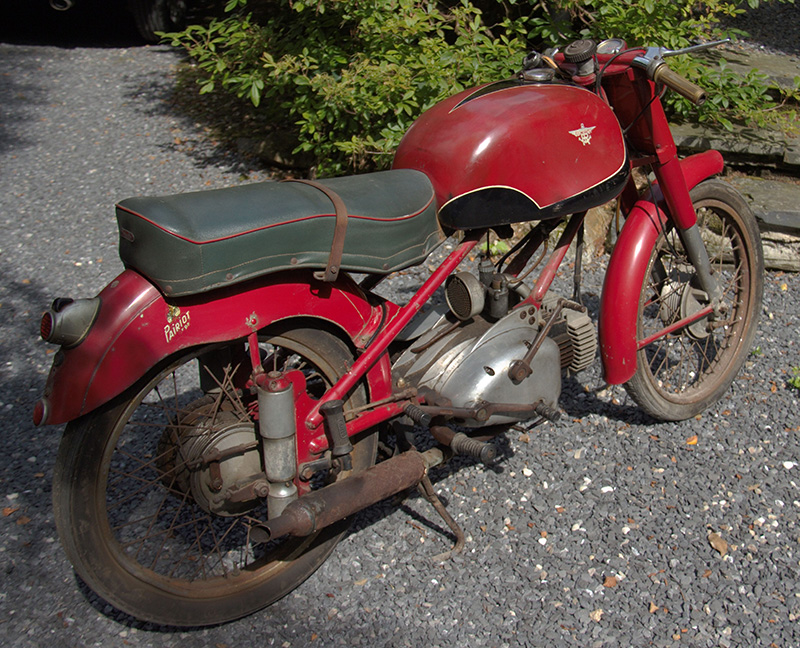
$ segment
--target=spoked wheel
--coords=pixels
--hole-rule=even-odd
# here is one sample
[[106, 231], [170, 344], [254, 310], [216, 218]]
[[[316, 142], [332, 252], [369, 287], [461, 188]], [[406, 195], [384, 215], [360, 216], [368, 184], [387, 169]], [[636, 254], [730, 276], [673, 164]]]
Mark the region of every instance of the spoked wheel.
[[[209, 347], [186, 354], [127, 392], [109, 406], [69, 424], [59, 450], [54, 479], [54, 513], [59, 533], [69, 559], [87, 584], [121, 610], [145, 621], [178, 626], [211, 625], [240, 617], [268, 605], [295, 588], [321, 565], [347, 528], [346, 520], [305, 538], [288, 538], [259, 545], [251, 536], [252, 520], [268, 518], [266, 499], [251, 495], [229, 497], [261, 470], [257, 425], [252, 416], [254, 398], [236, 387], [238, 371], [230, 366], [209, 385], [198, 360], [208, 358]], [[305, 376], [308, 399], [297, 399], [308, 404], [318, 399], [353, 359], [343, 342], [321, 330], [295, 329], [264, 337], [259, 345], [267, 370], [301, 370]], [[357, 471], [373, 465], [377, 442], [375, 434], [354, 441], [353, 468]], [[355, 406], [364, 402], [362, 387], [347, 401]], [[321, 474], [313, 483], [335, 478]]]
[[709, 298], [697, 283], [694, 270], [674, 229], [662, 234], [652, 252], [645, 281], [641, 290], [638, 314], [638, 340], [656, 339], [638, 352], [636, 373], [625, 386], [635, 401], [653, 417], [664, 420], [682, 420], [698, 414], [719, 398], [729, 387], [744, 362], [755, 336], [763, 289], [763, 255], [758, 227], [754, 216], [742, 196], [726, 183], [713, 179], [699, 184], [690, 194], [698, 216], [698, 226], [710, 258], [712, 272], [723, 292], [723, 311], [720, 316], [703, 317], [689, 325], [659, 336], [671, 325], [699, 312], [709, 304]]

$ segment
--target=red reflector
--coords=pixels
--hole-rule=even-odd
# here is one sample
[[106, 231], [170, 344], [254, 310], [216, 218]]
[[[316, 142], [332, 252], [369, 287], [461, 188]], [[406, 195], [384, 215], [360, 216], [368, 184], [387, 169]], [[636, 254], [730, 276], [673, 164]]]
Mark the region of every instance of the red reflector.
[[40, 325], [40, 334], [43, 340], [49, 341], [52, 333], [54, 324], [52, 312], [45, 312], [42, 317]]
[[45, 418], [46, 410], [46, 403], [42, 400], [38, 400], [35, 405], [33, 412], [33, 421], [34, 425], [39, 426]]

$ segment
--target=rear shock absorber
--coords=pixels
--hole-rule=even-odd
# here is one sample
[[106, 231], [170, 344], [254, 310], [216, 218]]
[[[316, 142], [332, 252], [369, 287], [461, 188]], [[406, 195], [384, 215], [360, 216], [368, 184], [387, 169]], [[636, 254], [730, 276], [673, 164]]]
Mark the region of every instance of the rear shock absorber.
[[293, 388], [291, 382], [287, 380], [278, 372], [271, 372], [256, 382], [259, 411], [259, 431], [262, 445], [263, 465], [269, 484], [268, 507], [268, 515], [270, 519], [279, 516], [288, 504], [298, 498], [297, 488], [294, 482], [297, 472], [296, 429]]

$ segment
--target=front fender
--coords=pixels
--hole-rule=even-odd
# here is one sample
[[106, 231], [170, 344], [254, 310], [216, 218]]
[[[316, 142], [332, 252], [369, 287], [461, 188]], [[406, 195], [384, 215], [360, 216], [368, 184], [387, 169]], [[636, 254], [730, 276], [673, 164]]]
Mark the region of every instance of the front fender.
[[[668, 218], [663, 209], [663, 196], [660, 188], [655, 184], [652, 194], [637, 202], [629, 212], [611, 256], [605, 278], [601, 300], [599, 322], [600, 350], [605, 381], [610, 384], [620, 384], [630, 380], [636, 371], [637, 353], [637, 323], [639, 299], [651, 252]], [[723, 163], [721, 155], [716, 151], [709, 151], [681, 160], [681, 169], [689, 191], [704, 180], [722, 171]]]
[[[85, 340], [77, 347], [57, 353], [35, 416], [37, 424], [57, 424], [67, 422], [91, 411], [123, 392], [163, 360], [181, 350], [196, 346], [240, 339], [270, 324], [293, 317], [318, 318], [336, 326], [360, 348], [380, 325], [385, 315], [380, 307], [369, 304], [363, 292], [347, 277], [331, 285], [315, 280], [310, 272], [278, 273], [223, 290], [169, 301], [146, 279], [134, 271], [125, 270], [100, 293], [101, 307], [94, 325]], [[388, 359], [384, 354], [367, 375], [373, 398], [387, 398], [391, 385]], [[389, 303], [389, 317], [397, 307]]]

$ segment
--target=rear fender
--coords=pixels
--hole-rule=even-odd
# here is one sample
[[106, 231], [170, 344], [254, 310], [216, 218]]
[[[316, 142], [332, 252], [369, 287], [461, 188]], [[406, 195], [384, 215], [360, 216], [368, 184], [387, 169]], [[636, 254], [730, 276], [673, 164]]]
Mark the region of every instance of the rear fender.
[[[381, 324], [384, 317], [381, 307], [369, 304], [363, 292], [346, 276], [334, 284], [324, 284], [314, 279], [310, 271], [274, 274], [224, 290], [169, 301], [147, 280], [134, 271], [125, 270], [100, 293], [101, 305], [97, 319], [85, 340], [75, 348], [58, 350], [35, 418], [39, 424], [58, 424], [72, 420], [93, 410], [120, 394], [169, 356], [191, 347], [240, 339], [268, 325], [295, 317], [315, 318], [336, 326], [357, 348], [364, 346]], [[371, 394], [376, 400], [390, 395], [391, 384], [388, 358], [384, 354], [367, 374]], [[398, 308], [388, 302], [388, 318]]]
[[[600, 350], [605, 381], [610, 384], [620, 384], [630, 380], [636, 371], [637, 353], [637, 319], [640, 294], [651, 252], [668, 218], [660, 187], [654, 185], [652, 192], [636, 203], [630, 211], [612, 253], [606, 274], [600, 306], [599, 329]], [[721, 155], [716, 151], [709, 151], [681, 160], [681, 168], [689, 191], [704, 180], [722, 171], [723, 163]]]

